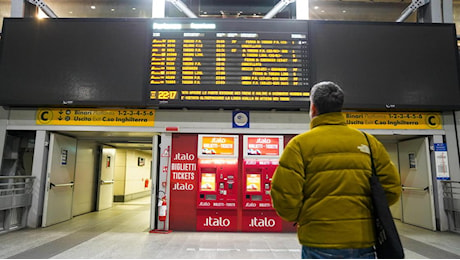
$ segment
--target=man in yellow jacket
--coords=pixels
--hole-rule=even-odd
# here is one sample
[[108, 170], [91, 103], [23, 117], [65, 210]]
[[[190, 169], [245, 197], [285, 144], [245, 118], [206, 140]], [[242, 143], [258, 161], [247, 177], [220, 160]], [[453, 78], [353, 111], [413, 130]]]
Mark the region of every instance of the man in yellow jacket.
[[[368, 143], [362, 132], [348, 126], [341, 112], [344, 99], [343, 90], [334, 82], [322, 82], [315, 85], [310, 92], [310, 130], [293, 138], [286, 147], [280, 159], [278, 167], [273, 177], [271, 194], [274, 207], [281, 218], [291, 222], [297, 222], [299, 242], [302, 246], [302, 258], [375, 258], [374, 247], [374, 232], [369, 180], [372, 172]], [[386, 194], [389, 205], [394, 204], [401, 195], [400, 177], [385, 148], [376, 138], [368, 134], [377, 174]]]

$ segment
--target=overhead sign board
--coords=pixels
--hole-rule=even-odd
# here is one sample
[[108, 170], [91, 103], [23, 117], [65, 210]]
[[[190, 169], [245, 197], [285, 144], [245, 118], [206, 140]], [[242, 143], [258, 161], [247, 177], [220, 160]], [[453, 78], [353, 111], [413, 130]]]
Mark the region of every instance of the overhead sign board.
[[253, 21], [249, 23], [227, 22], [220, 20], [208, 20], [203, 23], [197, 23], [182, 19], [168, 20], [156, 20], [152, 22], [151, 53], [149, 83], [149, 105], [168, 107], [257, 107], [261, 108], [272, 107], [294, 108], [307, 107], [310, 87], [310, 78], [308, 34], [306, 21]]
[[36, 117], [36, 125], [77, 125], [100, 126], [141, 126], [154, 127], [155, 110], [151, 109], [99, 109], [77, 108], [43, 108], [37, 110]]
[[442, 130], [442, 120], [441, 113], [429, 112], [343, 112], [347, 124], [352, 127], [360, 129], [412, 129], [435, 130]]

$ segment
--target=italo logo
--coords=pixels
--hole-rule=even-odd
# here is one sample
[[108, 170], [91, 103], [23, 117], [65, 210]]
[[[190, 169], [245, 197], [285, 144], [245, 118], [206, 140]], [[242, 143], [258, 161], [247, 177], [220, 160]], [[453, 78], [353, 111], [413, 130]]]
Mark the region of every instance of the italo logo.
[[210, 216], [207, 218], [206, 219], [204, 225], [206, 227], [229, 227], [231, 223], [230, 219], [225, 218], [221, 217], [218, 218], [214, 218]]
[[276, 223], [275, 219], [270, 219], [266, 217], [262, 218], [253, 217], [250, 222], [249, 227], [263, 228], [268, 227], [270, 228], [275, 227]]
[[267, 144], [271, 143], [271, 139], [267, 138], [258, 138], [256, 142], [257, 143], [263, 144]]
[[175, 183], [172, 188], [172, 190], [183, 191], [190, 191], [194, 190], [194, 185], [189, 183]]
[[184, 153], [186, 154], [177, 153], [176, 155], [175, 153], [174, 160], [183, 161], [191, 161], [195, 159], [195, 155], [194, 154]]
[[224, 138], [212, 138], [211, 143], [225, 143], [226, 141], [226, 139]]
[[203, 206], [206, 207], [211, 205], [210, 202], [200, 202], [199, 206]]
[[256, 203], [252, 202], [246, 202], [245, 207], [255, 207], [258, 205]]

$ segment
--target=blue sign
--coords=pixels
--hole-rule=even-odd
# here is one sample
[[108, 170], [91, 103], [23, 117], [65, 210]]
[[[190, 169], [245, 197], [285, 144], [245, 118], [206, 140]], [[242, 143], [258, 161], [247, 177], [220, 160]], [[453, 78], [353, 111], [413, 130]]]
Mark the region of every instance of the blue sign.
[[249, 128], [249, 111], [233, 111], [233, 120], [232, 118], [233, 124], [233, 128]]
[[434, 151], [440, 151], [447, 152], [447, 147], [446, 143], [434, 143]]

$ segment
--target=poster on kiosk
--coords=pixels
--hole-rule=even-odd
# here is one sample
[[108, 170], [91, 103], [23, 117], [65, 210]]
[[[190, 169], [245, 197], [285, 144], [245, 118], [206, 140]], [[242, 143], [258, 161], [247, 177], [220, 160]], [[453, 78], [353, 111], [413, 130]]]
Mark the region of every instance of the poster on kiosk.
[[283, 136], [251, 136], [245, 135], [243, 138], [243, 187], [243, 208], [242, 231], [255, 232], [281, 232], [283, 226], [281, 218], [277, 216], [275, 210], [273, 209], [270, 195], [271, 183], [272, 177], [278, 165], [279, 159], [284, 146], [283, 140]]
[[238, 135], [198, 135], [198, 167], [199, 187], [197, 195], [197, 231], [237, 231], [238, 167]]

